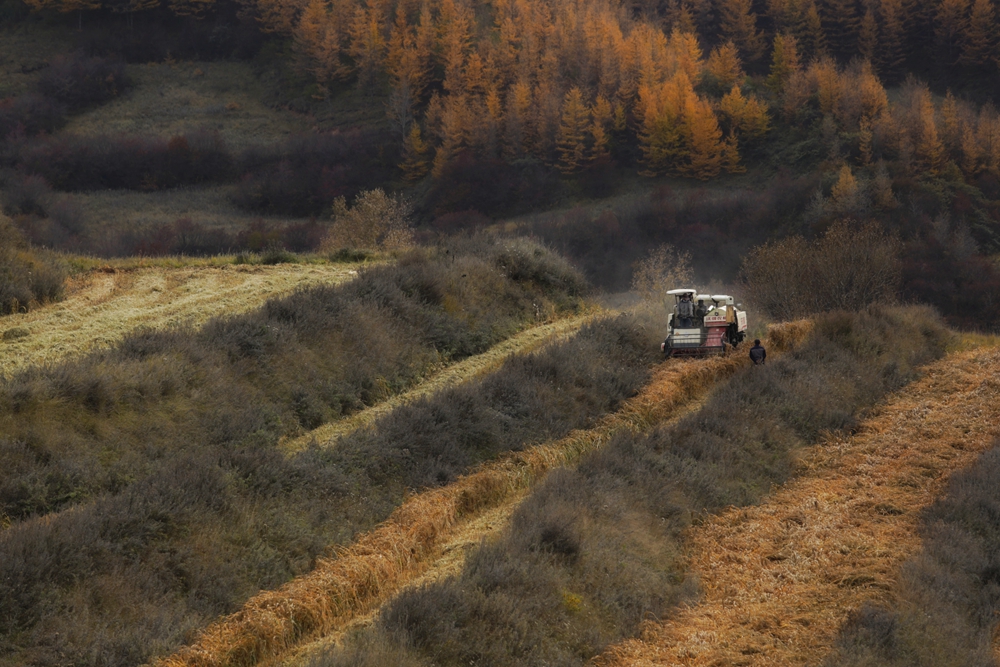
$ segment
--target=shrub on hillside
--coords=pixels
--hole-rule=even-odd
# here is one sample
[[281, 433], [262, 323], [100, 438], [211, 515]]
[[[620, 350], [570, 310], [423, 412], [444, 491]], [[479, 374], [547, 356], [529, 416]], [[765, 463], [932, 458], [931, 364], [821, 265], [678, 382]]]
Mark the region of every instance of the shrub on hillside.
[[763, 190], [722, 190], [702, 188], [680, 192], [664, 185], [647, 196], [637, 196], [621, 201], [611, 208], [592, 209], [582, 208], [533, 216], [519, 231], [541, 239], [579, 266], [593, 283], [612, 291], [628, 290], [633, 278], [633, 266], [653, 248], [665, 243], [691, 255], [691, 262], [699, 276], [715, 276], [725, 281], [736, 279], [735, 271], [749, 249], [783, 230], [797, 225], [816, 188], [817, 176], [793, 178], [781, 175]]
[[562, 188], [558, 177], [539, 163], [531, 162], [513, 164], [500, 160], [481, 160], [467, 152], [454, 159], [434, 181], [433, 186], [427, 197], [425, 205], [426, 211], [436, 217], [456, 212], [474, 210], [489, 216], [498, 217], [514, 215], [544, 208], [557, 199]]
[[50, 133], [62, 126], [65, 121], [65, 107], [51, 98], [35, 93], [29, 93], [15, 97], [0, 99], [0, 144], [21, 135], [32, 136], [42, 133]]
[[10, 220], [0, 214], [0, 315], [15, 312], [24, 312], [36, 304], [60, 299], [63, 294], [66, 270], [58, 261], [39, 251], [31, 249]]
[[666, 291], [692, 285], [693, 277], [690, 254], [686, 252], [679, 252], [667, 243], [652, 250], [647, 257], [635, 264], [632, 285], [632, 290], [639, 293], [643, 298], [649, 301], [666, 298]]
[[322, 242], [322, 249], [326, 252], [332, 252], [343, 248], [395, 250], [410, 247], [413, 243], [411, 215], [413, 210], [412, 204], [402, 195], [389, 196], [380, 188], [360, 193], [349, 209], [343, 197], [337, 199], [333, 206], [333, 221]]
[[232, 159], [220, 135], [209, 132], [192, 132], [167, 139], [67, 136], [37, 141], [24, 146], [19, 155], [20, 167], [27, 172], [43, 176], [53, 187], [63, 191], [113, 189], [155, 190], [185, 185], [226, 182], [234, 173]]
[[67, 56], [56, 56], [43, 72], [38, 82], [39, 92], [63, 104], [71, 111], [77, 111], [106, 102], [124, 93], [132, 86], [132, 81], [126, 76], [123, 62], [97, 57], [90, 57], [81, 51]]
[[966, 329], [995, 332], [1000, 330], [1000, 270], [994, 261], [957, 243], [943, 243], [933, 238], [907, 244], [903, 262], [903, 293], [905, 297], [935, 306], [952, 325]]
[[794, 236], [760, 246], [751, 251], [744, 262], [741, 271], [743, 280], [753, 304], [778, 319], [787, 320], [803, 317], [814, 313], [842, 309], [856, 311], [873, 304], [892, 304], [898, 300], [901, 277], [901, 244], [897, 238], [888, 234], [875, 222], [855, 230], [845, 221], [834, 225], [819, 239], [811, 243], [800, 237]]
[[353, 198], [362, 190], [373, 187], [389, 179], [394, 168], [391, 154], [384, 149], [389, 139], [377, 130], [342, 132], [306, 135], [290, 138], [281, 145], [268, 148], [252, 148], [238, 158], [239, 183], [232, 201], [242, 209], [262, 213], [302, 216], [316, 215], [326, 212], [339, 197]]
[[3, 201], [2, 212], [11, 216], [24, 215], [45, 216], [47, 208], [54, 200], [54, 194], [50, 186], [43, 177], [35, 175], [18, 175], [9, 179], [3, 191]]

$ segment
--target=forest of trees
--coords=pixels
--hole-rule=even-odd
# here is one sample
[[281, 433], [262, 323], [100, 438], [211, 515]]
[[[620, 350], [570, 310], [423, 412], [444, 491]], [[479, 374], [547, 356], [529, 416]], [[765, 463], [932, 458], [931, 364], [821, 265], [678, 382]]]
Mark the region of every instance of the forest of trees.
[[[645, 175], [665, 173], [706, 179], [743, 170], [742, 157], [779, 121], [791, 122], [805, 109], [817, 110], [837, 125], [826, 130], [853, 133], [859, 165], [887, 157], [939, 171], [951, 157], [968, 174], [997, 167], [997, 116], [991, 106], [979, 109], [950, 98], [936, 106], [926, 88], [906, 96], [905, 103], [890, 105], [883, 85], [899, 85], [911, 71], [932, 82], [949, 82], [965, 94], [998, 75], [998, 16], [990, 0], [570, 0], [239, 0], [239, 14], [265, 31], [290, 40], [300, 68], [310, 73], [324, 90], [354, 82], [365, 91], [389, 91], [388, 116], [404, 153], [400, 168], [412, 182], [430, 172], [437, 176], [461, 153], [509, 161], [531, 156], [568, 174], [611, 162], [633, 164]], [[25, 0], [39, 11], [134, 13], [155, 10], [196, 18], [210, 16], [225, 0]]]

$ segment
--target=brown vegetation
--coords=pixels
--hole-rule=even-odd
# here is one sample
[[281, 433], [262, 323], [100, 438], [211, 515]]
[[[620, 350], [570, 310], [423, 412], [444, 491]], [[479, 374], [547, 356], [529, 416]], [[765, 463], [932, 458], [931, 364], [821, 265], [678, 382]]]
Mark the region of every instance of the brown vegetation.
[[778, 319], [796, 319], [814, 313], [840, 309], [854, 311], [876, 304], [888, 305], [897, 302], [901, 276], [901, 243], [873, 222], [859, 229], [841, 221], [828, 229], [822, 237], [811, 244], [800, 237], [790, 237], [754, 248], [744, 261], [741, 271], [743, 281], [754, 306]]
[[580, 327], [599, 316], [599, 312], [592, 312], [538, 325], [518, 333], [492, 347], [486, 351], [449, 366], [432, 375], [411, 390], [392, 397], [376, 405], [343, 419], [323, 425], [296, 438], [283, 440], [280, 445], [288, 452], [299, 451], [313, 445], [324, 447], [335, 446], [339, 438], [355, 430], [369, 426], [402, 405], [483, 376], [496, 370], [511, 356], [530, 353], [556, 340], [564, 340], [576, 334]]
[[64, 285], [67, 275], [66, 269], [58, 259], [50, 253], [31, 249], [19, 231], [8, 218], [0, 213], [0, 315], [25, 312], [42, 304], [60, 299], [64, 292]]
[[[506, 664], [548, 661], [579, 665], [617, 639], [634, 632], [647, 615], [664, 615], [693, 592], [686, 580], [681, 555], [682, 533], [694, 520], [732, 505], [756, 504], [777, 484], [793, 476], [796, 451], [831, 430], [849, 429], [881, 395], [905, 384], [917, 371], [914, 365], [940, 355], [947, 337], [926, 311], [905, 311], [871, 311], [858, 315], [839, 313], [819, 318], [813, 338], [767, 367], [744, 370], [715, 392], [699, 412], [670, 427], [643, 434], [620, 432], [601, 450], [584, 457], [577, 469], [556, 471], [528, 497], [500, 538], [483, 544], [467, 561], [461, 574], [403, 594], [383, 609], [374, 627], [346, 640], [345, 647], [313, 659], [316, 665], [419, 664]], [[889, 330], [896, 336], [893, 347], [879, 345]]]
[[1, 330], [23, 330], [24, 335], [0, 345], [0, 367], [4, 376], [11, 377], [31, 366], [59, 363], [67, 357], [83, 355], [103, 347], [115, 346], [138, 329], [160, 330], [183, 326], [201, 326], [214, 317], [239, 314], [259, 308], [266, 300], [276, 298], [297, 290], [319, 285], [333, 285], [355, 278], [360, 264], [233, 265], [231, 258], [228, 264], [219, 266], [165, 267], [102, 267], [75, 276], [68, 280], [65, 299], [58, 303], [2, 319]]
[[[650, 383], [634, 398], [589, 430], [576, 432], [556, 442], [540, 445], [489, 464], [445, 487], [409, 498], [386, 522], [329, 560], [322, 560], [311, 573], [275, 591], [251, 599], [240, 612], [209, 628], [197, 644], [157, 664], [164, 667], [255, 664], [272, 660], [312, 637], [322, 636], [344, 625], [351, 619], [385, 601], [405, 583], [427, 568], [440, 553], [440, 548], [458, 524], [516, 497], [554, 468], [576, 463], [582, 456], [602, 446], [619, 430], [648, 430], [749, 362], [740, 355], [693, 364], [673, 363], [657, 368]], [[810, 327], [805, 323], [781, 328], [787, 343], [804, 338]]]
[[656, 348], [654, 333], [625, 318], [590, 324], [571, 340], [530, 356], [510, 358], [498, 371], [475, 382], [405, 406], [327, 450], [312, 448], [288, 458], [276, 448], [279, 436], [379, 400], [413, 382], [439, 361], [468, 355], [540, 316], [574, 309], [582, 284], [572, 269], [540, 248], [525, 242], [479, 240], [402, 257], [396, 266], [371, 268], [346, 286], [304, 290], [245, 315], [210, 322], [198, 332], [152, 332], [128, 337], [122, 344], [75, 362], [26, 371], [6, 383], [2, 447], [5, 463], [0, 488], [10, 527], [0, 533], [0, 592], [10, 613], [0, 618], [9, 663], [51, 664], [98, 654], [109, 664], [135, 664], [169, 651], [204, 622], [230, 611], [260, 589], [272, 588], [312, 567], [314, 557], [385, 519], [413, 488], [444, 485], [473, 466], [502, 453], [561, 436], [608, 413], [645, 383]]
[[[883, 605], [893, 608], [899, 592], [926, 577], [929, 586], [935, 572], [948, 579], [947, 571], [925, 568], [927, 556], [917, 556], [922, 521], [931, 532], [948, 531], [949, 547], [940, 542], [930, 550], [961, 549], [952, 540], [959, 539], [958, 529], [972, 508], [962, 509], [953, 495], [932, 506], [953, 471], [966, 467], [995, 442], [997, 411], [993, 397], [1000, 357], [994, 348], [952, 354], [929, 368], [926, 377], [893, 397], [849, 439], [832, 437], [805, 452], [801, 460], [803, 477], [779, 491], [759, 508], [734, 509], [691, 529], [690, 568], [699, 576], [705, 597], [665, 622], [647, 622], [641, 640], [630, 640], [607, 651], [597, 665], [649, 664], [680, 659], [691, 666], [736, 662], [752, 665], [837, 664], [866, 665], [911, 664], [991, 664], [984, 641], [997, 619], [985, 619], [978, 643], [961, 644], [968, 635], [948, 636], [964, 623], [940, 603], [962, 590], [990, 596], [988, 587], [963, 588], [957, 580], [942, 581], [934, 597], [909, 598], [908, 602], [922, 601], [919, 607], [907, 608], [912, 625], [905, 629]], [[952, 479], [950, 493], [979, 486], [978, 473], [963, 473]], [[951, 527], [934, 520], [951, 516]], [[899, 571], [909, 557], [916, 559]]]

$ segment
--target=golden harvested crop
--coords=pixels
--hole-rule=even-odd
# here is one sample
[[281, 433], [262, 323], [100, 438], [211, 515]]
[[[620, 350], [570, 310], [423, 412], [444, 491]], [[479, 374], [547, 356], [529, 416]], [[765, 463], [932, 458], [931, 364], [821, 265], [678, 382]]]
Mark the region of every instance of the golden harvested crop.
[[[332, 558], [318, 560], [315, 570], [273, 591], [265, 591], [250, 599], [241, 610], [212, 624], [193, 645], [155, 663], [159, 667], [247, 666], [273, 660], [305, 642], [330, 633], [380, 605], [403, 586], [428, 570], [441, 555], [441, 549], [462, 522], [467, 522], [519, 496], [553, 468], [577, 462], [583, 454], [603, 446], [619, 429], [644, 430], [671, 417], [678, 409], [702, 396], [712, 385], [750, 363], [743, 354], [692, 362], [674, 361], [657, 367], [651, 382], [618, 412], [608, 416], [593, 429], [577, 431], [557, 441], [512, 454], [484, 466], [450, 485], [409, 497], [386, 521]], [[780, 325], [771, 348], [776, 354], [804, 340], [813, 327], [809, 321]]]
[[344, 264], [322, 265], [283, 264], [272, 266], [226, 266], [93, 271], [71, 281], [66, 299], [26, 313], [3, 317], [0, 332], [17, 328], [28, 334], [0, 341], [0, 374], [10, 375], [31, 365], [54, 362], [66, 357], [117, 343], [127, 334], [141, 327], [156, 328], [184, 325], [198, 326], [214, 316], [235, 314], [252, 310], [270, 298], [286, 294], [298, 288], [323, 283], [334, 284], [356, 277], [358, 266]]
[[892, 397], [853, 437], [820, 443], [804, 453], [801, 477], [777, 491], [758, 507], [735, 508], [690, 529], [688, 569], [700, 578], [704, 600], [682, 609], [668, 622], [646, 622], [639, 637], [612, 647], [592, 662], [598, 667], [657, 665], [817, 665], [832, 650], [838, 631], [850, 613], [866, 603], [890, 603], [899, 566], [919, 549], [918, 513], [940, 494], [950, 473], [968, 466], [1000, 434], [1000, 353], [995, 348], [957, 352], [930, 366], [925, 376]]

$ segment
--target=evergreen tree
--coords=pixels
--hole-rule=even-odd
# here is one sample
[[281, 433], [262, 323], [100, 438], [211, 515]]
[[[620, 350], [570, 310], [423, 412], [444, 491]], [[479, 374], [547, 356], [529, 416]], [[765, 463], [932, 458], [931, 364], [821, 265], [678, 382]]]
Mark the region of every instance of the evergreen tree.
[[608, 147], [609, 141], [608, 132], [612, 125], [614, 112], [610, 103], [605, 97], [599, 95], [591, 109], [592, 122], [589, 129], [592, 141], [590, 157], [591, 161], [597, 162], [609, 159], [610, 155]]
[[979, 142], [979, 137], [974, 127], [970, 124], [963, 129], [961, 139], [961, 150], [962, 154], [961, 167], [967, 178], [972, 178], [976, 176], [981, 172], [980, 163], [982, 153]]
[[828, 50], [827, 42], [818, 8], [814, 0], [808, 0], [804, 13], [804, 38], [802, 39], [803, 55], [807, 60], [816, 60], [827, 54]]
[[672, 31], [677, 30], [685, 33], [696, 34], [697, 30], [694, 14], [692, 13], [690, 3], [679, 0], [670, 0], [666, 8], [665, 19], [664, 23], [668, 31]]
[[860, 123], [859, 132], [859, 147], [860, 161], [861, 165], [866, 167], [871, 164], [873, 157], [873, 129], [871, 120], [868, 118], [863, 118]]
[[466, 96], [460, 93], [450, 95], [445, 98], [441, 115], [441, 121], [440, 134], [441, 142], [435, 154], [432, 173], [435, 178], [440, 177], [444, 170], [466, 145], [469, 133], [470, 125]]
[[427, 160], [428, 148], [421, 135], [418, 123], [413, 123], [404, 145], [404, 161], [399, 165], [404, 173], [404, 178], [409, 182], [416, 182], [425, 176], [428, 170], [428, 164]]
[[751, 0], [721, 0], [719, 7], [721, 34], [735, 44], [744, 60], [749, 63], [755, 63], [762, 57], [764, 46], [762, 36], [757, 27], [757, 16], [752, 10]]
[[781, 94], [791, 76], [801, 68], [799, 57], [797, 39], [789, 34], [775, 36], [772, 54], [772, 64], [766, 84], [777, 94]]
[[879, 51], [878, 46], [878, 24], [873, 10], [869, 8], [864, 15], [860, 25], [858, 44], [858, 53], [864, 59], [872, 63], [876, 63], [876, 53]]
[[566, 94], [563, 105], [562, 117], [557, 140], [557, 149], [559, 157], [559, 169], [564, 173], [572, 173], [578, 170], [584, 162], [585, 152], [585, 138], [590, 118], [590, 113], [583, 99], [581, 91], [578, 87], [574, 87]]
[[515, 159], [530, 154], [532, 143], [531, 107], [533, 103], [531, 89], [525, 81], [518, 81], [508, 90], [506, 109], [506, 134], [504, 144], [504, 153], [506, 157]]
[[948, 150], [949, 154], [953, 156], [958, 154], [960, 149], [960, 127], [958, 103], [950, 89], [947, 92], [941, 109], [942, 129], [942, 139]]
[[754, 96], [744, 97], [738, 86], [734, 86], [728, 94], [720, 101], [719, 108], [730, 129], [730, 135], [735, 133], [746, 139], [756, 139], [764, 135], [769, 129], [770, 121], [767, 111], [767, 107]]
[[358, 7], [355, 11], [354, 17], [349, 30], [350, 41], [349, 52], [354, 61], [359, 87], [368, 92], [374, 93], [375, 79], [384, 62], [385, 49], [386, 43], [382, 32], [383, 18], [378, 6], [367, 8]]
[[646, 168], [641, 175], [653, 176], [666, 171], [678, 171], [681, 164], [688, 155], [685, 145], [685, 138], [682, 128], [683, 100], [689, 95], [694, 95], [693, 88], [681, 72], [668, 82], [654, 88], [647, 85], [641, 86], [639, 92], [639, 106], [642, 117], [642, 125], [639, 135], [639, 145], [643, 155], [643, 162]]
[[935, 20], [935, 40], [939, 60], [948, 67], [957, 63], [961, 53], [961, 41], [965, 28], [969, 6], [969, 0], [942, 0], [938, 8]]
[[903, 68], [906, 58], [906, 45], [905, 28], [903, 20], [903, 6], [901, 0], [881, 0], [880, 7], [880, 12], [882, 20], [882, 27], [879, 39], [880, 48], [878, 49], [879, 57], [875, 63], [883, 76], [890, 84], [897, 81], [903, 76]]
[[746, 168], [741, 163], [739, 151], [738, 142], [735, 136], [730, 134], [725, 141], [723, 151], [723, 167], [727, 173], [731, 174], [742, 173], [746, 173]]
[[834, 54], [845, 61], [849, 59], [856, 53], [860, 23], [860, 17], [858, 16], [856, 0], [822, 0], [821, 13], [825, 34], [830, 47]]
[[706, 71], [720, 89], [728, 89], [735, 84], [740, 84], [745, 77], [738, 51], [732, 41], [727, 42], [713, 49], [706, 64]]
[[995, 9], [991, 0], [974, 0], [969, 18], [961, 37], [961, 53], [959, 59], [962, 64], [981, 70], [988, 65], [993, 66], [997, 53], [997, 26]]
[[718, 175], [722, 167], [725, 147], [722, 140], [722, 133], [711, 107], [692, 93], [685, 101], [684, 124], [689, 146], [689, 161], [684, 170], [690, 175], [701, 180], [707, 180]]
[[473, 21], [469, 10], [462, 4], [458, 4], [453, 0], [441, 0], [437, 30], [436, 52], [444, 72], [443, 87], [450, 92], [460, 92], [464, 90], [463, 77], [465, 62], [471, 46]]
[[916, 104], [918, 116], [918, 134], [916, 148], [917, 159], [921, 167], [928, 173], [932, 175], [937, 175], [944, 164], [944, 148], [940, 140], [937, 130], [934, 105], [929, 90], [923, 88], [917, 92]]

